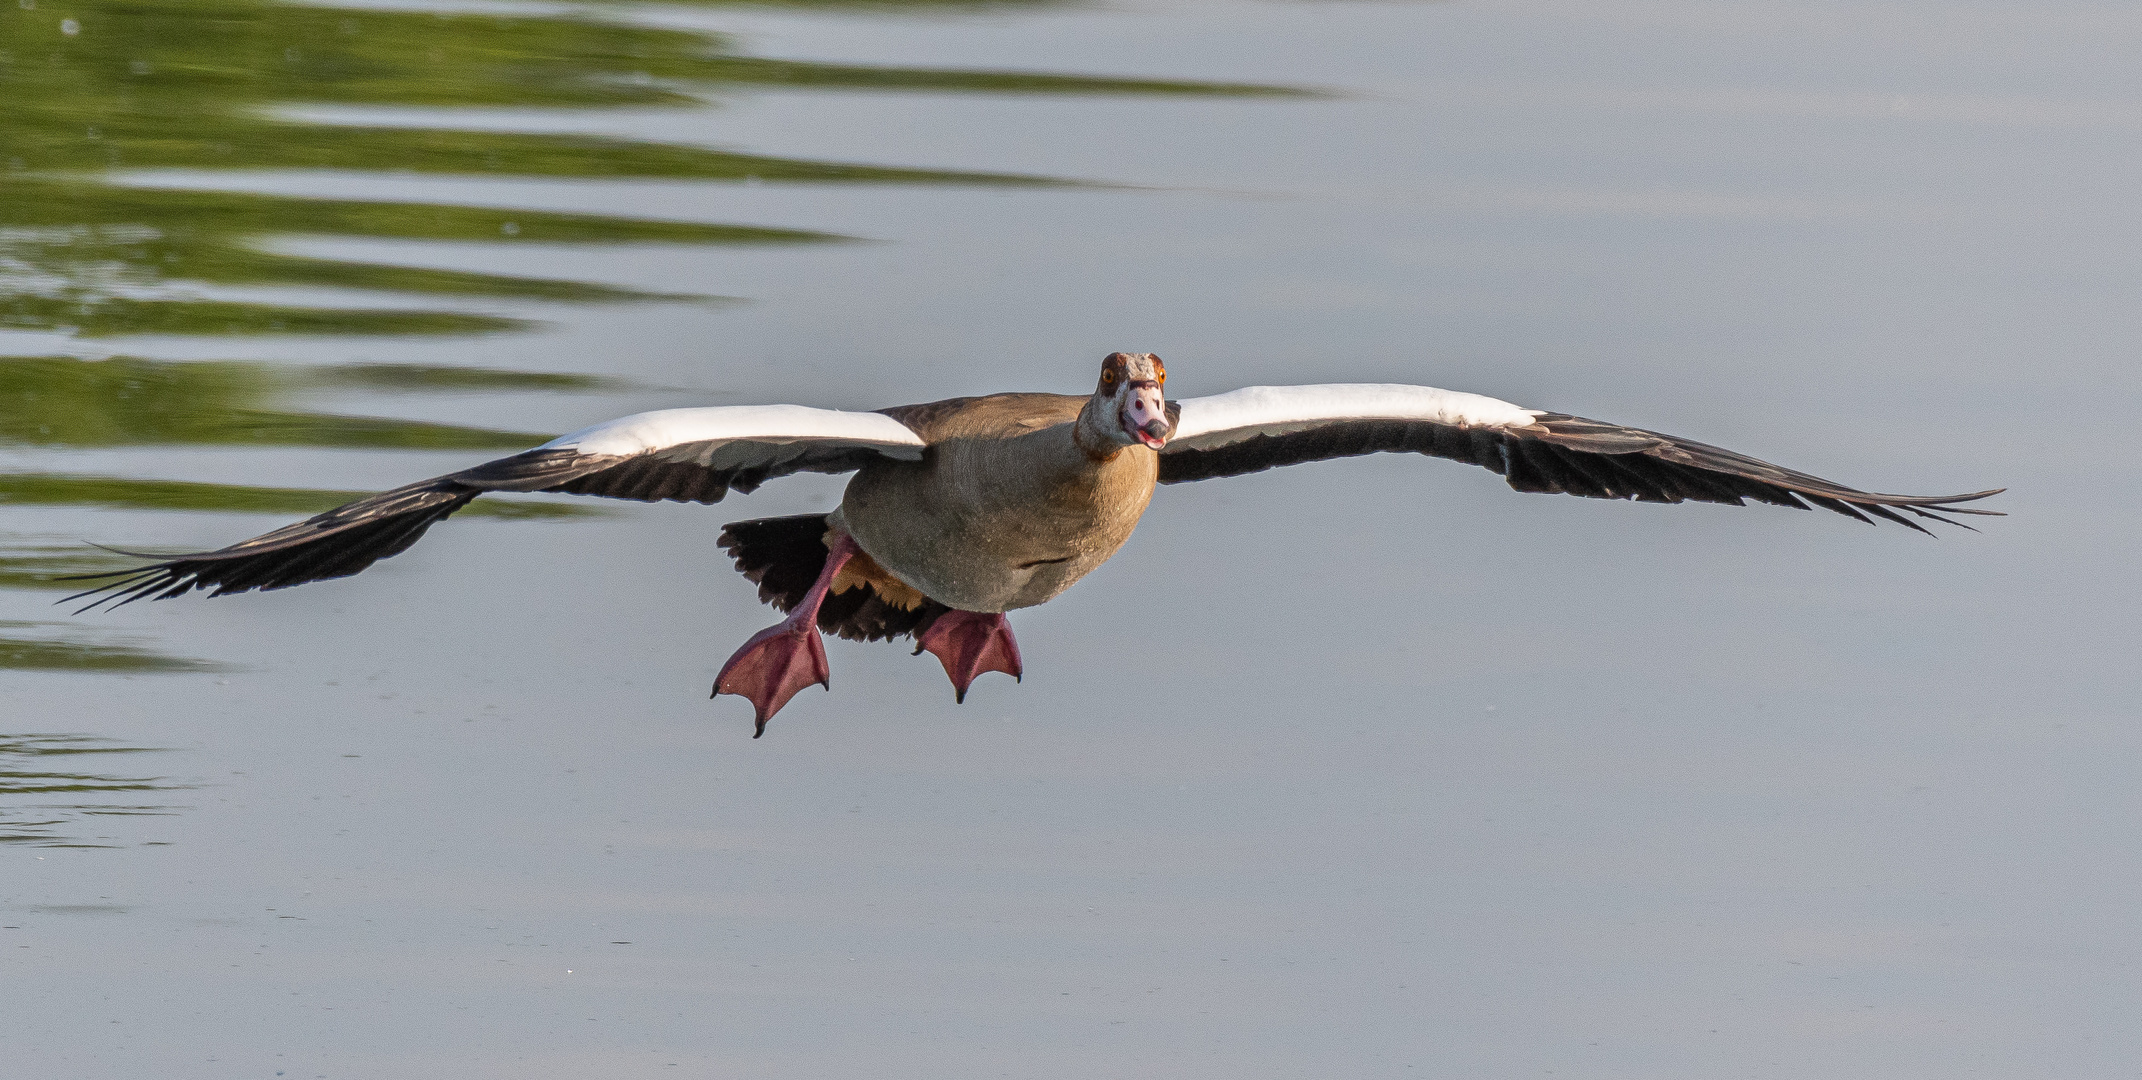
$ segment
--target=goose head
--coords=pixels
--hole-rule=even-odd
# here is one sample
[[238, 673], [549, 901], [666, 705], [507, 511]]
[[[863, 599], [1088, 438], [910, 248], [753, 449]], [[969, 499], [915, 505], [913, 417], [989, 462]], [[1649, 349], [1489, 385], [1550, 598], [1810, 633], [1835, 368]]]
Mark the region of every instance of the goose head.
[[1165, 445], [1173, 430], [1164, 396], [1166, 373], [1160, 358], [1153, 354], [1116, 352], [1105, 358], [1094, 397], [1081, 411], [1078, 427], [1082, 445], [1109, 455], [1122, 448], [1141, 445], [1157, 451]]

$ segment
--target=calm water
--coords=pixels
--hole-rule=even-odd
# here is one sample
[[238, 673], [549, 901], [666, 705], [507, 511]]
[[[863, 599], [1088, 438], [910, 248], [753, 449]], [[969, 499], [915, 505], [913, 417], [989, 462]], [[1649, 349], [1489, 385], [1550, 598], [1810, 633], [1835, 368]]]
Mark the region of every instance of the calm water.
[[[2117, 428], [2136, 405], [2141, 348], [2142, 12], [2062, 3], [1303, 3], [329, 7], [226, 0], [25, 0], [0, 8], [0, 999], [8, 1073], [40, 1077], [1276, 1076], [1895, 1077], [2129, 1076], [2142, 1056], [2142, 738], [2137, 729], [2136, 461]], [[116, 564], [96, 548], [218, 547], [314, 510], [644, 407], [789, 401], [862, 409], [1000, 389], [1079, 389], [1111, 349], [1159, 351], [1186, 397], [1262, 382], [1419, 381], [1678, 432], [1884, 491], [2013, 489], [1983, 533], [1927, 537], [1768, 508], [1658, 507], [1525, 495], [1452, 463], [1379, 457], [1165, 490], [1121, 556], [1060, 602], [1015, 617], [1030, 669], [954, 703], [935, 662], [889, 646], [830, 643], [835, 692], [803, 695], [754, 743], [745, 702], [703, 696], [722, 658], [772, 617], [712, 543], [721, 522], [832, 506], [837, 479], [798, 477], [713, 508], [498, 499], [355, 580], [73, 617], [52, 577]]]

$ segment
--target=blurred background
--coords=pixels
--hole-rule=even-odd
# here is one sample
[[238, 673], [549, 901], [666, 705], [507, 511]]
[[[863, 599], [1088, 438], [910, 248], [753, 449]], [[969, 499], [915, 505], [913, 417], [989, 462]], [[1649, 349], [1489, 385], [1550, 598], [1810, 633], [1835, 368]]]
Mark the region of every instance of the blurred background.
[[[1109, 3], [577, 3], [381, 0], [364, 7], [251, 0], [16, 0], [0, 5], [0, 987], [8, 1071], [34, 1077], [1644, 1077], [2125, 1077], [2142, 1057], [2142, 795], [2137, 794], [2135, 455], [2111, 428], [2136, 407], [2142, 328], [2142, 9], [2085, 3], [1700, 0], [1119, 0]], [[712, 542], [724, 521], [831, 508], [841, 479], [800, 476], [714, 507], [488, 498], [361, 577], [283, 592], [73, 615], [57, 577], [129, 564], [92, 546], [193, 551], [639, 409], [779, 402], [862, 409], [1004, 390], [1084, 391], [1104, 353], [1161, 353], [1180, 397], [1282, 382], [1420, 382], [1677, 433], [1875, 490], [1933, 494], [2009, 485], [1980, 532], [1928, 537], [1817, 513], [1517, 495], [1481, 469], [1384, 455], [1163, 490], [1126, 550], [1065, 598], [1015, 616], [1027, 679], [985, 678], [959, 707], [935, 661], [895, 646], [829, 642], [834, 690], [800, 695], [754, 743], [748, 703], [704, 697], [721, 660], [774, 616]]]

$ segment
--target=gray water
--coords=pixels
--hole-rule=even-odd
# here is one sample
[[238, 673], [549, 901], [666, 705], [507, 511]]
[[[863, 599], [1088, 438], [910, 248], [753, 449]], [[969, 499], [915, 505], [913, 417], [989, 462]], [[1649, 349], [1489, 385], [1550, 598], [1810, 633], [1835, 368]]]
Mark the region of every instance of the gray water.
[[[20, 1077], [1797, 1077], [2121, 1076], [2142, 1060], [2134, 457], [2119, 429], [2137, 402], [2142, 11], [2060, 3], [1210, 3], [922, 9], [620, 8], [601, 17], [730, 36], [752, 56], [928, 69], [1010, 69], [1308, 88], [1320, 95], [725, 86], [682, 108], [628, 101], [506, 110], [346, 99], [275, 106], [287, 121], [580, 133], [917, 171], [897, 183], [724, 179], [714, 158], [627, 179], [253, 163], [247, 172], [130, 156], [105, 178], [135, 189], [501, 208], [531, 239], [275, 224], [268, 252], [490, 276], [392, 281], [391, 295], [275, 272], [127, 280], [174, 303], [157, 334], [130, 333], [79, 264], [24, 262], [73, 307], [30, 307], [0, 338], [11, 357], [129, 357], [194, 413], [127, 412], [128, 378], [87, 388], [108, 427], [52, 434], [90, 406], [38, 412], [72, 367], [10, 405], [1, 622], [0, 727], [0, 1072]], [[596, 516], [458, 518], [362, 577], [266, 595], [176, 600], [72, 618], [43, 572], [97, 563], [73, 545], [216, 547], [301, 515], [290, 507], [449, 471], [535, 436], [650, 407], [782, 401], [858, 409], [1008, 389], [1077, 391], [1111, 349], [1158, 351], [1183, 397], [1269, 382], [1414, 381], [1670, 431], [1876, 490], [1934, 494], [2008, 485], [1980, 532], [1927, 536], [1768, 507], [1652, 506], [1514, 493], [1480, 469], [1387, 455], [1165, 489], [1122, 554], [1058, 602], [1016, 615], [1027, 679], [986, 676], [959, 707], [935, 662], [892, 646], [829, 642], [834, 689], [802, 694], [753, 742], [748, 703], [704, 698], [719, 662], [772, 617], [712, 543], [723, 521], [830, 508], [840, 481], [801, 476], [713, 507], [617, 505]], [[868, 242], [639, 241], [600, 223], [592, 245], [544, 242], [532, 210], [796, 230]], [[368, 305], [525, 321], [390, 334], [296, 309]], [[224, 333], [199, 321], [213, 319], [313, 319], [319, 334]], [[539, 296], [525, 278], [574, 279], [617, 295]], [[1020, 174], [1085, 184], [958, 183], [954, 173]]]

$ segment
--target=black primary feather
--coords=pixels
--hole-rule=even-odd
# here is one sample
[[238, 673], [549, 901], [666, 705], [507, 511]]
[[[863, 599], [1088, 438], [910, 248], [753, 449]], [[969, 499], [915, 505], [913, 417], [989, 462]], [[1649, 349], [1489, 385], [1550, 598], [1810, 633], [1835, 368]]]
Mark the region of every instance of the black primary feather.
[[816, 446], [789, 440], [764, 443], [765, 460], [719, 468], [698, 464], [698, 458], [711, 455], [714, 444], [686, 444], [628, 456], [587, 454], [571, 449], [537, 449], [357, 500], [294, 524], [221, 549], [166, 558], [135, 569], [70, 578], [104, 583], [60, 601], [96, 597], [82, 611], [205, 590], [216, 596], [256, 589], [269, 590], [352, 575], [411, 546], [432, 526], [486, 492], [540, 492], [593, 495], [642, 501], [720, 502], [731, 489], [749, 493], [768, 479], [798, 472], [847, 472], [879, 456], [875, 450], [832, 444]]
[[1667, 503], [1695, 501], [1742, 505], [1751, 500], [1800, 509], [1818, 506], [1871, 524], [1876, 517], [1922, 532], [1928, 531], [1899, 512], [1969, 528], [1944, 514], [2000, 516], [2000, 512], [1955, 505], [1998, 494], [2001, 489], [1951, 496], [1900, 496], [1861, 491], [1720, 448], [1654, 432], [1554, 413], [1543, 413], [1527, 427], [1465, 427], [1422, 420], [1390, 419], [1340, 420], [1285, 434], [1259, 435], [1207, 450], [1176, 443], [1161, 452], [1159, 482], [1169, 484], [1246, 474], [1298, 463], [1385, 452], [1413, 452], [1482, 466], [1501, 475], [1514, 490]]

